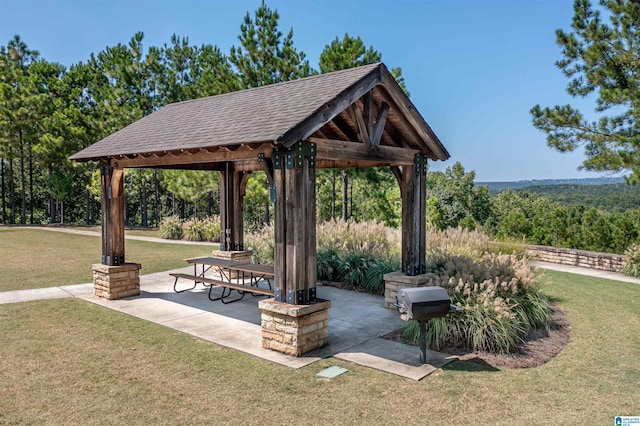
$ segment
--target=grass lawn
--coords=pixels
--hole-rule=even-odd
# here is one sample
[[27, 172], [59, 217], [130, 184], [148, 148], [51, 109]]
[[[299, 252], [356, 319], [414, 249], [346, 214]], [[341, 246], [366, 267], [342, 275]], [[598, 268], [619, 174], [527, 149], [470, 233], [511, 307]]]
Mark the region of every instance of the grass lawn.
[[[78, 235], [22, 228], [0, 228], [0, 291], [17, 290], [92, 282], [91, 264], [101, 262], [101, 238], [97, 237]], [[185, 266], [184, 258], [211, 254], [211, 248], [206, 246], [147, 242], [143, 241], [126, 240], [126, 260], [143, 264], [142, 274], [158, 272]]]
[[136, 229], [134, 230], [125, 230], [125, 235], [139, 236], [152, 237], [161, 238], [161, 234], [159, 230], [160, 229], [152, 229], [146, 230]]
[[[557, 358], [538, 368], [523, 370], [492, 371], [472, 363], [456, 362], [418, 382], [330, 358], [296, 371], [202, 341], [191, 336], [75, 299], [58, 299], [0, 306], [0, 396], [0, 424], [301, 424], [521, 424], [525, 425], [572, 424], [612, 424], [615, 415], [640, 415], [640, 286], [549, 271], [543, 274], [549, 282], [545, 290], [563, 307], [572, 324], [572, 341]], [[315, 373], [330, 365], [346, 366], [351, 372], [331, 380], [316, 378]]]

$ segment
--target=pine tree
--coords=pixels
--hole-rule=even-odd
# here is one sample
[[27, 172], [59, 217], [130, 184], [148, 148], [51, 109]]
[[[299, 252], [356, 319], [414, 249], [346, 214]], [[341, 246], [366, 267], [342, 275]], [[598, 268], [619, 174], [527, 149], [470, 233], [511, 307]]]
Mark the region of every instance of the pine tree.
[[574, 0], [574, 15], [570, 32], [556, 30], [556, 39], [564, 58], [555, 63], [570, 81], [566, 90], [572, 97], [581, 98], [596, 95], [595, 108], [597, 119], [592, 121], [587, 118], [576, 108], [569, 105], [541, 108], [538, 104], [531, 110], [534, 126], [547, 134], [547, 145], [562, 152], [572, 151], [583, 145], [587, 158], [582, 165], [585, 170], [622, 172], [631, 171], [630, 182], [640, 185], [640, 65], [640, 3], [634, 0], [600, 0], [601, 10], [595, 9], [588, 0]]
[[243, 88], [248, 88], [261, 86], [308, 76], [313, 73], [305, 54], [294, 47], [293, 40], [293, 28], [283, 39], [283, 34], [278, 28], [279, 13], [275, 10], [270, 9], [263, 0], [261, 6], [256, 10], [253, 20], [248, 12], [241, 27], [241, 33], [239, 37], [240, 46], [232, 46], [230, 54], [230, 61], [235, 67], [240, 78]]

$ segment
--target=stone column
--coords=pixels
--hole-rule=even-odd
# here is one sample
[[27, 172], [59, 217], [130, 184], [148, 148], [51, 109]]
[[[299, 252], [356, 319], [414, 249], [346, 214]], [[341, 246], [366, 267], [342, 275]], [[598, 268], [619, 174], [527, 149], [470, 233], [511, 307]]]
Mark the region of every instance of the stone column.
[[[232, 261], [235, 261], [243, 263], [251, 263], [252, 255], [253, 251], [249, 250], [226, 251], [220, 250], [213, 250], [212, 255], [214, 257]], [[229, 278], [233, 279], [237, 278], [239, 273], [236, 271], [229, 271]]]
[[100, 264], [93, 264], [93, 271], [94, 293], [95, 296], [111, 300], [135, 296], [140, 294], [140, 285], [139, 272], [141, 265], [137, 263], [126, 263], [121, 265], [115, 266]]
[[316, 349], [324, 347], [328, 341], [328, 310], [330, 306], [330, 301], [326, 300], [307, 305], [293, 305], [269, 299], [260, 301], [262, 332], [262, 347], [268, 349], [294, 356], [299, 356]]

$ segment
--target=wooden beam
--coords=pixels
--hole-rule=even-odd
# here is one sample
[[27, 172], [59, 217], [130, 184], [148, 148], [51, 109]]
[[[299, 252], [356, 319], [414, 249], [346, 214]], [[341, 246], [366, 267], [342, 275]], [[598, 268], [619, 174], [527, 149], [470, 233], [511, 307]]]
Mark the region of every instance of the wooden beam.
[[283, 134], [277, 141], [288, 147], [290, 147], [297, 142], [307, 138], [338, 114], [346, 109], [368, 92], [379, 83], [381, 82], [381, 69], [384, 67], [376, 67], [367, 75], [363, 77], [360, 81], [343, 92], [335, 99], [325, 104], [301, 123]]
[[256, 160], [259, 153], [263, 153], [266, 157], [270, 157], [273, 149], [273, 143], [266, 143], [254, 148], [243, 147], [233, 151], [219, 149], [214, 152], [210, 152], [206, 150], [200, 150], [200, 152], [193, 154], [182, 152], [171, 152], [163, 157], [143, 157], [139, 156], [130, 159], [126, 158], [113, 159], [118, 168], [128, 168], [141, 167], [139, 168], [151, 167], [193, 164], [198, 164], [231, 161], [252, 160]]
[[340, 141], [316, 138], [311, 137], [307, 139], [310, 142], [316, 143], [317, 158], [323, 160], [350, 160], [379, 162], [388, 165], [394, 165], [413, 164], [415, 154], [419, 152], [418, 150], [403, 148], [383, 146], [377, 146], [375, 150], [370, 149], [360, 143]]
[[374, 130], [373, 131], [373, 135], [370, 143], [373, 148], [379, 145], [386, 122], [387, 117], [389, 110], [389, 106], [386, 102], [382, 102], [379, 108]]
[[261, 160], [259, 160], [259, 164], [264, 172], [267, 178], [268, 182], [270, 186], [275, 186], [273, 175], [273, 162], [271, 158], [264, 158]]
[[395, 177], [398, 184], [401, 188], [402, 190], [402, 180], [403, 182], [402, 175], [402, 170], [397, 166], [391, 166], [390, 169], [393, 174]]
[[371, 90], [364, 95], [361, 99], [363, 103], [363, 115], [368, 135], [373, 135], [373, 119], [374, 115], [373, 94]]
[[431, 152], [431, 158], [435, 160], [445, 160], [449, 158], [449, 154], [433, 131], [418, 112], [413, 104], [404, 94], [392, 75], [387, 71], [381, 71], [381, 81], [392, 99], [398, 108], [397, 110], [406, 118], [413, 130], [421, 136], [420, 138], [426, 145]]
[[389, 165], [385, 162], [375, 161], [369, 161], [347, 160], [324, 160], [316, 160], [316, 169], [331, 169], [354, 168], [361, 168], [380, 167], [384, 167]]
[[365, 121], [362, 113], [357, 105], [357, 102], [348, 107], [350, 112], [353, 120], [356, 124], [358, 132], [358, 140], [368, 147], [371, 147], [370, 137], [366, 127]]

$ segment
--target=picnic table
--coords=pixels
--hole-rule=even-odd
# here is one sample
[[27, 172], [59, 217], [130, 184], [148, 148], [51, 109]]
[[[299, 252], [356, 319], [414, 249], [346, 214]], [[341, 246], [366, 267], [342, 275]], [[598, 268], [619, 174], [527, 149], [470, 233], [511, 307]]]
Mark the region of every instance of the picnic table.
[[[209, 287], [209, 299], [213, 301], [218, 300], [224, 303], [231, 303], [242, 299], [247, 292], [255, 296], [267, 295], [272, 297], [274, 293], [270, 282], [274, 277], [274, 266], [247, 263], [212, 257], [197, 257], [184, 260], [195, 267], [193, 275], [181, 273], [169, 273], [175, 277], [174, 292], [179, 293], [194, 289], [199, 282]], [[177, 290], [178, 279], [193, 280], [193, 287]], [[222, 294], [214, 298], [212, 294], [213, 287], [223, 287]], [[204, 274], [212, 270], [219, 275], [220, 279], [208, 277]], [[230, 294], [234, 289], [240, 296], [229, 301]], [[258, 287], [261, 280], [267, 281], [269, 289]], [[236, 283], [232, 282], [232, 272], [236, 272]], [[249, 277], [249, 285], [245, 284], [247, 273]]]

